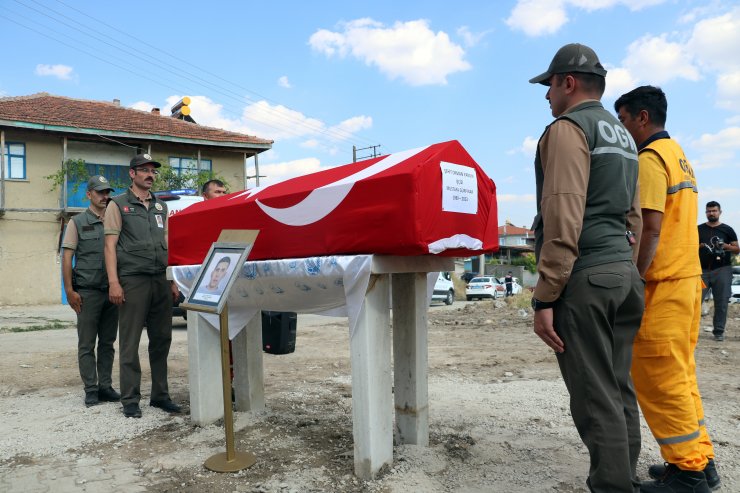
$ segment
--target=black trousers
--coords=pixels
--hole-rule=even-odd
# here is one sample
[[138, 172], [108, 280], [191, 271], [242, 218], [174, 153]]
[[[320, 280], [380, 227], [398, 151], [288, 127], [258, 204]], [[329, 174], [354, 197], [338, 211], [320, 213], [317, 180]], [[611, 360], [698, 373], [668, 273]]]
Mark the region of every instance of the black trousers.
[[635, 492], [640, 488], [635, 472], [641, 444], [638, 404], [630, 375], [633, 340], [639, 328], [644, 307], [644, 285], [632, 261], [626, 261], [594, 266], [574, 272], [554, 309], [554, 327], [564, 344], [565, 351], [557, 357], [562, 375], [569, 392], [571, 413], [576, 427], [590, 454], [589, 489], [595, 492]]
[[711, 270], [704, 270], [702, 274], [702, 279], [707, 287], [702, 292], [702, 300], [706, 299], [709, 290], [711, 289], [714, 302], [713, 329], [713, 335], [723, 335], [725, 330], [729, 299], [732, 295], [731, 291], [732, 277], [733, 279], [732, 266], [726, 266]]
[[156, 275], [143, 275], [121, 276], [120, 282], [124, 292], [125, 302], [119, 307], [119, 346], [121, 401], [123, 405], [137, 403], [141, 400], [141, 369], [139, 357], [139, 345], [145, 324], [149, 341], [148, 351], [151, 374], [151, 400], [164, 400], [169, 398], [167, 361], [172, 337], [172, 297], [170, 283], [163, 273]]
[[[115, 352], [114, 345], [117, 336], [118, 318], [118, 307], [109, 301], [107, 290], [78, 288], [77, 292], [82, 298], [81, 312], [77, 316], [78, 346], [78, 365], [85, 392], [95, 391], [112, 386], [112, 370]], [[96, 355], [96, 341], [97, 343], [97, 358]]]

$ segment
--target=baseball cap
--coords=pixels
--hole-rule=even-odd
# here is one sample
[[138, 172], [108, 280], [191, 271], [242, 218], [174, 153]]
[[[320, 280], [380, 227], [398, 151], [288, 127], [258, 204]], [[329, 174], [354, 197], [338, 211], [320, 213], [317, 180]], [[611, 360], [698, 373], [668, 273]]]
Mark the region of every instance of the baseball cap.
[[143, 154], [139, 154], [132, 158], [130, 162], [130, 168], [134, 168], [146, 164], [152, 164], [156, 168], [161, 167], [161, 164], [153, 159], [149, 154], [145, 153]]
[[546, 84], [553, 74], [575, 72], [596, 74], [605, 77], [607, 72], [602, 65], [593, 49], [585, 45], [577, 43], [572, 43], [564, 46], [559, 49], [555, 55], [547, 71], [529, 80], [530, 83], [535, 83]]
[[94, 175], [88, 180], [87, 189], [89, 191], [93, 190], [98, 191], [107, 191], [105, 190], [115, 191], [115, 189], [110, 186], [110, 182], [102, 175]]

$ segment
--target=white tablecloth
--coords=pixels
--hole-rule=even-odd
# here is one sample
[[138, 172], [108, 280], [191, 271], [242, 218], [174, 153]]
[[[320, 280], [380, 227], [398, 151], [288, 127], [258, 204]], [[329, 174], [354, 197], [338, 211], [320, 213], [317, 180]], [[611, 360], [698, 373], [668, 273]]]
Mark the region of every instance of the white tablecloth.
[[[350, 337], [352, 335], [368, 288], [373, 255], [355, 255], [351, 256], [334, 256], [246, 262], [232, 288], [228, 299], [229, 321], [229, 336], [232, 340], [259, 311], [287, 311], [345, 317], [349, 318]], [[187, 295], [201, 265], [171, 267], [172, 275], [181, 291]], [[216, 330], [219, 326], [219, 315], [198, 313]]]

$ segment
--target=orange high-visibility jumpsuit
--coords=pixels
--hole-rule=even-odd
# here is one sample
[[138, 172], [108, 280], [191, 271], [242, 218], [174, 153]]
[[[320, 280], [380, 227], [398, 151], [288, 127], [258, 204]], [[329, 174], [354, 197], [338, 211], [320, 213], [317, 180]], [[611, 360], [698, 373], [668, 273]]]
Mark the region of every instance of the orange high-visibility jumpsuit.
[[697, 203], [697, 188], [693, 171], [680, 146], [665, 133], [642, 149], [639, 153], [641, 208], [664, 212], [659, 241], [652, 263], [646, 272], [645, 309], [641, 325], [633, 346], [632, 376], [641, 410], [660, 448], [664, 460], [685, 470], [701, 471], [715, 454], [704, 423], [704, 413], [696, 378], [694, 351], [698, 339], [701, 311], [701, 269], [698, 256]]

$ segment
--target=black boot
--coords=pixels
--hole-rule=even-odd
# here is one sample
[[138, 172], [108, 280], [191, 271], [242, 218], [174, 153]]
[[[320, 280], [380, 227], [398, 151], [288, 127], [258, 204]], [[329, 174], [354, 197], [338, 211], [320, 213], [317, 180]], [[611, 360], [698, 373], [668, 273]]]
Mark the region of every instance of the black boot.
[[655, 481], [643, 482], [640, 486], [640, 491], [644, 493], [710, 493], [710, 489], [707, 482], [704, 472], [698, 471], [680, 470], [675, 464], [667, 464], [664, 475]]
[[[708, 462], [703, 471], [705, 475], [708, 485], [711, 490], [714, 490], [720, 487], [720, 483], [721, 481], [717, 471], [714, 459], [709, 459]], [[648, 472], [650, 477], [654, 479], [660, 479], [666, 474], [668, 463], [656, 464], [649, 467]]]

